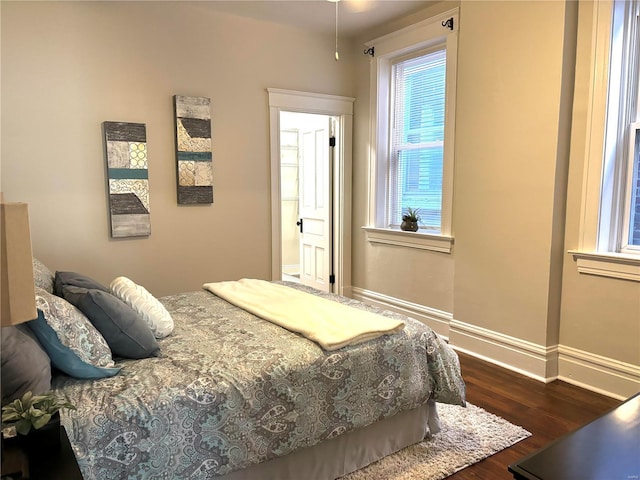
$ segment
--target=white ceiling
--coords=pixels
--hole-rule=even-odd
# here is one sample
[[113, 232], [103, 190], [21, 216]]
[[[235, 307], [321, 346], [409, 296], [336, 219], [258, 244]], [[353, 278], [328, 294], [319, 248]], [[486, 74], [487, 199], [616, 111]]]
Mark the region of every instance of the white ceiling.
[[[317, 32], [328, 33], [335, 33], [335, 4], [327, 0], [213, 0], [198, 3], [202, 6], [231, 14], [294, 26]], [[426, 0], [341, 0], [338, 4], [338, 16], [339, 34], [348, 37], [357, 35], [368, 29], [405, 16], [424, 8], [434, 2]]]

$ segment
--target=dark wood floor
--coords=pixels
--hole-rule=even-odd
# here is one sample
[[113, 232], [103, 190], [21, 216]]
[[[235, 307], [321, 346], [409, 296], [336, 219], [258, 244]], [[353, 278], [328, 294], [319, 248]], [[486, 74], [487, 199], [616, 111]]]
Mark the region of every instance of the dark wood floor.
[[451, 476], [448, 480], [489, 480], [514, 479], [507, 469], [508, 465], [546, 445], [550, 442], [586, 424], [619, 405], [621, 401], [586, 390], [558, 380], [548, 385], [464, 354], [459, 352], [462, 372], [467, 388], [467, 398], [469, 402], [524, 428], [531, 432], [532, 436], [503, 451], [496, 454]]

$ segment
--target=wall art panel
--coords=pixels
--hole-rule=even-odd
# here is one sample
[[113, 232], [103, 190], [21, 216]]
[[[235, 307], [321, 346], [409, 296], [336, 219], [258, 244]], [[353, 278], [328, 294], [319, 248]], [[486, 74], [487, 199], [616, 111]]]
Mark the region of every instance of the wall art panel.
[[203, 97], [193, 97], [174, 95], [174, 102], [176, 125], [177, 191], [179, 204], [192, 204], [213, 203], [212, 135], [211, 124], [210, 99]]
[[145, 236], [150, 235], [150, 220], [147, 149], [145, 124], [117, 122], [103, 122], [103, 132], [105, 140], [111, 228], [111, 236], [115, 238]]

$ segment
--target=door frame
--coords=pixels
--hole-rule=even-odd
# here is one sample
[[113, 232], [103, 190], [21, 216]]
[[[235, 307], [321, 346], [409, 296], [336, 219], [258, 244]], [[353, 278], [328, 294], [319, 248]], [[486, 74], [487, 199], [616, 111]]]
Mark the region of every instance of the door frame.
[[336, 279], [332, 292], [351, 297], [351, 204], [353, 109], [355, 98], [271, 88], [267, 88], [269, 100], [270, 120], [271, 193], [272, 259], [271, 276], [273, 280], [282, 280], [281, 249], [281, 199], [280, 176], [280, 111], [286, 111], [327, 115], [340, 118], [337, 134], [337, 155], [333, 155], [333, 236], [333, 269]]

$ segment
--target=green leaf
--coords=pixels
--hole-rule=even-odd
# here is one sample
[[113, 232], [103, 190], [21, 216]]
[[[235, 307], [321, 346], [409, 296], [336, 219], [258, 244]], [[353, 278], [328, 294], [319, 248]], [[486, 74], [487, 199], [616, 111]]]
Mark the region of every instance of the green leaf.
[[39, 409], [32, 406], [27, 413], [28, 413], [29, 416], [34, 417], [39, 417], [45, 414], [45, 411]]
[[36, 405], [42, 403], [50, 402], [52, 400], [49, 396], [45, 395], [38, 395], [32, 397], [31, 402], [32, 405]]
[[31, 428], [31, 423], [29, 420], [23, 419], [16, 422], [15, 426], [17, 433], [18, 433], [22, 435], [27, 435]]
[[26, 404], [30, 403], [33, 396], [32, 392], [31, 391], [27, 391], [23, 396], [22, 399], [22, 403]]
[[21, 418], [19, 414], [17, 412], [13, 411], [3, 411], [2, 416], [2, 421], [3, 423], [7, 422], [11, 422], [19, 420]]
[[41, 428], [47, 424], [51, 418], [51, 414], [44, 414], [42, 416], [32, 420], [33, 425], [36, 430]]

